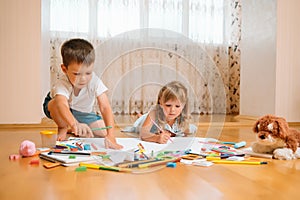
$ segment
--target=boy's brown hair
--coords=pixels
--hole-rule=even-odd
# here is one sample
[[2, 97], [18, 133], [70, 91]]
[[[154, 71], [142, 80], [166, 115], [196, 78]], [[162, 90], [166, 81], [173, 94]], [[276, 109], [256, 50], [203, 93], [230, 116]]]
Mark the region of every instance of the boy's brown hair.
[[78, 64], [83, 64], [88, 66], [95, 62], [95, 53], [92, 44], [87, 41], [86, 40], [77, 38], [78, 39], [71, 39], [65, 42], [64, 43], [61, 48], [61, 53], [63, 64], [66, 68], [70, 64], [74, 62]]

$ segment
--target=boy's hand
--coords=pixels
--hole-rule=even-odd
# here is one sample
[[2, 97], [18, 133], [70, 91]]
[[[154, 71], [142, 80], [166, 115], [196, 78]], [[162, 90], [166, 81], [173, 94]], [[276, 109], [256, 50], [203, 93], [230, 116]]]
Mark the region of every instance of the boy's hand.
[[72, 132], [73, 132], [75, 136], [84, 137], [94, 137], [93, 133], [89, 126], [87, 124], [83, 123], [78, 123], [74, 125], [70, 128], [72, 128]]
[[115, 138], [114, 137], [110, 137], [109, 135], [107, 136], [106, 136], [104, 140], [105, 146], [105, 148], [116, 149], [122, 149], [123, 147], [124, 146], [120, 145], [117, 143]]

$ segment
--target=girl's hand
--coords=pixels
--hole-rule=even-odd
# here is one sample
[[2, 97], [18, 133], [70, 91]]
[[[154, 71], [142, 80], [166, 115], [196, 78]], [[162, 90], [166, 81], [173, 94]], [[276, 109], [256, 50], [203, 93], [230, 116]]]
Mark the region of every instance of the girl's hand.
[[157, 142], [161, 144], [166, 144], [170, 138], [171, 136], [170, 132], [166, 131], [161, 131], [159, 134], [158, 141]]
[[177, 135], [175, 133], [168, 131], [167, 131], [170, 135], [170, 137], [175, 137]]

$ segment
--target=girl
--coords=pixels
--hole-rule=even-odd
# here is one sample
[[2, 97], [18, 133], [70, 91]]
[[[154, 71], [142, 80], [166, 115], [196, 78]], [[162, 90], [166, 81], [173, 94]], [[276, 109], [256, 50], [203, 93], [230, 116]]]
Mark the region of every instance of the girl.
[[188, 133], [195, 133], [197, 129], [195, 125], [189, 124], [188, 104], [187, 89], [181, 83], [177, 81], [173, 81], [165, 85], [159, 92], [157, 101], [157, 105], [148, 113], [143, 115], [134, 123], [132, 131], [140, 133], [140, 138], [145, 141], [161, 143], [161, 144], [166, 143], [171, 137], [178, 136], [187, 136]]

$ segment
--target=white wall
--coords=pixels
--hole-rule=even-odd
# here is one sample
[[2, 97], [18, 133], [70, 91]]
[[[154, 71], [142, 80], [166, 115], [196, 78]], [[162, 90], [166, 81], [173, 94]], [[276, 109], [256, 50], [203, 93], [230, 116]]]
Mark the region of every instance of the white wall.
[[0, 124], [25, 123], [39, 123], [41, 119], [41, 73], [42, 56], [41, 45], [41, 4], [40, 0], [32, 0], [28, 1], [20, 0], [1, 0], [0, 3], [0, 57], [0, 89], [1, 93], [0, 104]]
[[275, 98], [276, 64], [276, 0], [242, 0], [242, 29], [241, 52], [241, 64], [240, 103], [240, 115], [259, 116], [268, 113], [275, 113]]
[[299, 10], [300, 6], [300, 1], [296, 0], [242, 0], [242, 29], [241, 62], [241, 82], [240, 115], [253, 116], [261, 116], [267, 114], [273, 114], [284, 117], [291, 122], [300, 122], [300, 79], [298, 78], [300, 73], [299, 55], [300, 49], [300, 22], [299, 20], [300, 14]]
[[299, 12], [300, 4], [300, 0], [278, 0], [277, 19], [277, 63], [276, 86], [276, 106], [275, 110], [278, 115], [285, 116], [287, 117], [289, 121], [300, 121], [300, 53], [300, 10]]
[[[50, 42], [49, 44], [50, 38], [50, 32], [49, 34], [50, 26], [50, 0], [40, 0], [42, 4], [41, 7], [41, 28], [42, 34], [41, 38], [42, 54], [42, 65], [40, 66], [41, 72], [40, 76], [41, 78], [41, 105], [43, 102], [45, 97], [49, 91], [50, 87]], [[39, 108], [41, 112], [41, 118], [45, 117], [43, 110], [42, 110], [40, 106]]]
[[[242, 0], [243, 17], [242, 21], [241, 78], [241, 90], [240, 115], [258, 116], [268, 113], [277, 114], [285, 117], [290, 121], [300, 121], [300, 62], [299, 56], [300, 48], [300, 11], [300, 1], [296, 0]], [[40, 0], [0, 0], [0, 89], [1, 93], [0, 104], [0, 124], [39, 123], [42, 116], [42, 104], [43, 98], [49, 87], [49, 65], [47, 56], [49, 51], [47, 31], [48, 27], [41, 24], [41, 13], [48, 0], [43, 0], [43, 7]]]

